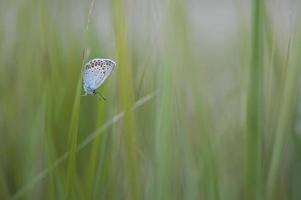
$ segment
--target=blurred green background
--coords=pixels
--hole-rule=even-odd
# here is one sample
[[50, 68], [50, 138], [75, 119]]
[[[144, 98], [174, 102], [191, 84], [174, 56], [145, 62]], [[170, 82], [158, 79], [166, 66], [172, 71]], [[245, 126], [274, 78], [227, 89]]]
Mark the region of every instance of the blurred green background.
[[[126, 199], [131, 200], [152, 199], [257, 200], [301, 200], [301, 114], [300, 89], [301, 45], [300, 2], [296, 0], [222, 0], [154, 0], [150, 1], [132, 0], [0, 0], [0, 199]], [[84, 62], [96, 57], [114, 59], [118, 66], [99, 90], [108, 99], [104, 102], [93, 96], [83, 97], [81, 70]]]

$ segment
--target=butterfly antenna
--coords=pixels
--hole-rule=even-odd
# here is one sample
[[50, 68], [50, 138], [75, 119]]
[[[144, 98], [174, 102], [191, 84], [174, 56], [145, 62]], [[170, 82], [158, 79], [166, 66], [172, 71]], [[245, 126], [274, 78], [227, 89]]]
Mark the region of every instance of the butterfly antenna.
[[100, 92], [96, 92], [96, 94], [97, 94], [99, 98], [102, 98], [105, 102], [106, 100], [106, 99]]
[[102, 100], [97, 94], [96, 96], [99, 101], [103, 101]]

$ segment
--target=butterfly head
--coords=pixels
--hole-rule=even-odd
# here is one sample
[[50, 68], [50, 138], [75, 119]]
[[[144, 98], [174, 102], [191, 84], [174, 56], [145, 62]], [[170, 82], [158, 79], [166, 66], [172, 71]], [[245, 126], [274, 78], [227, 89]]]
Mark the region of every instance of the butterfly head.
[[84, 96], [91, 95], [95, 95], [96, 94], [96, 90], [92, 90], [91, 88], [87, 87], [84, 85], [84, 93], [85, 91]]

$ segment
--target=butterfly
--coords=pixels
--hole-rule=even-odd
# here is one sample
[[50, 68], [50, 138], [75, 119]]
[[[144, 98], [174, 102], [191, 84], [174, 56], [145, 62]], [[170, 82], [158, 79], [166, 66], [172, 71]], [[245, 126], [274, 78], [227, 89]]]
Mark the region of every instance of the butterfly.
[[[96, 91], [97, 87], [98, 89], [108, 77], [111, 73], [114, 68], [115, 68], [116, 64], [113, 60], [109, 59], [99, 58], [95, 58], [86, 63], [83, 68], [83, 87], [85, 92], [84, 96], [89, 95], [94, 95], [98, 94]], [[101, 97], [105, 100], [103, 96]]]

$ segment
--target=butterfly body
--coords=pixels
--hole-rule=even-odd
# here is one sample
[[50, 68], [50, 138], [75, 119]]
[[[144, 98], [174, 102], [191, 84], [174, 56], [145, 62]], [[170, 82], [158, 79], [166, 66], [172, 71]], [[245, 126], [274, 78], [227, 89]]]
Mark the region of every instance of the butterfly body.
[[83, 68], [83, 85], [85, 93], [84, 95], [95, 95], [96, 93], [96, 89], [99, 88], [108, 77], [111, 73], [114, 68], [115, 68], [116, 64], [113, 60], [109, 59], [108, 59], [97, 58], [92, 60], [85, 64]]

